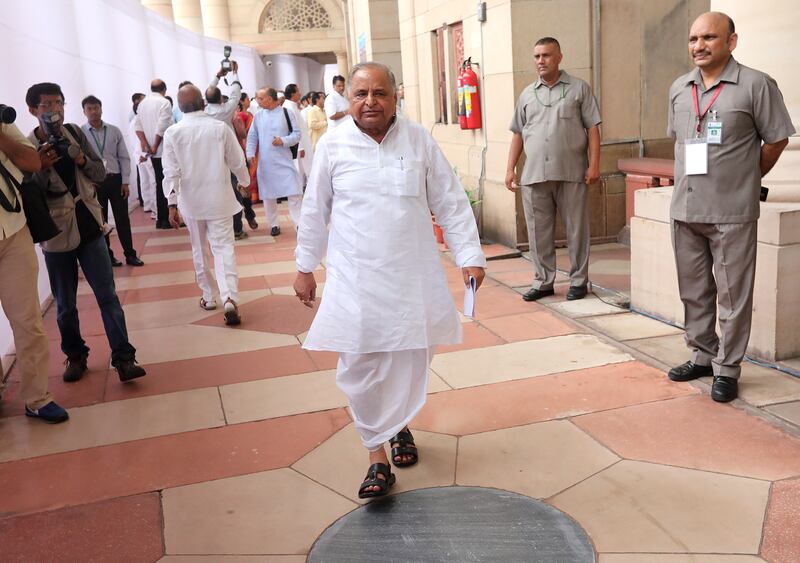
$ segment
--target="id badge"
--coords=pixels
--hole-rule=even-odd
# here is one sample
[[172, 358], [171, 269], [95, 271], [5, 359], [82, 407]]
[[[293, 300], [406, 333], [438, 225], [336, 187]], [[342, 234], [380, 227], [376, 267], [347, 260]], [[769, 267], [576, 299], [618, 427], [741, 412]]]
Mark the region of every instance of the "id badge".
[[722, 122], [718, 121], [710, 121], [707, 125], [707, 144], [721, 144], [722, 134]]
[[708, 144], [706, 139], [698, 139], [694, 138], [685, 140], [685, 175], [703, 175], [707, 174], [708, 168]]

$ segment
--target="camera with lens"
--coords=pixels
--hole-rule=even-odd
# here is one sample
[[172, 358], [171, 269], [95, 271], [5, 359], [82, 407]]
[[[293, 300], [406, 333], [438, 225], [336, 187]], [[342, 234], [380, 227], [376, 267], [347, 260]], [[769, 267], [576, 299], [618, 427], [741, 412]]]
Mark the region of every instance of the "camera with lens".
[[14, 108], [10, 106], [4, 104], [0, 104], [0, 123], [6, 124], [10, 124], [14, 123], [17, 114]]
[[61, 130], [62, 122], [61, 116], [55, 112], [47, 112], [42, 115], [42, 122], [44, 126], [44, 132], [48, 138], [47, 142], [50, 144], [58, 156], [75, 160], [80, 153], [80, 148], [71, 143], [68, 139], [64, 137]]
[[231, 46], [227, 45], [224, 48], [224, 57], [221, 62], [221, 66], [222, 70], [227, 71], [232, 71], [232, 63], [230, 57], [232, 50]]

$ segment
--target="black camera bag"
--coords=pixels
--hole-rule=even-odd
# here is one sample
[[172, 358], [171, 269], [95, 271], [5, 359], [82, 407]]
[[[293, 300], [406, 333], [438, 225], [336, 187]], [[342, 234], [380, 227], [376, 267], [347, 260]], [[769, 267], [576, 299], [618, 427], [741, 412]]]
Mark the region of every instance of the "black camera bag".
[[[0, 173], [8, 185], [17, 191], [19, 197], [22, 201], [22, 205], [33, 241], [39, 243], [52, 239], [61, 232], [52, 219], [46, 199], [44, 187], [31, 175], [25, 175], [21, 183], [7, 170], [0, 163]], [[0, 190], [0, 206], [12, 213], [17, 213], [21, 210], [18, 199], [16, 207], [12, 207], [10, 203]]]

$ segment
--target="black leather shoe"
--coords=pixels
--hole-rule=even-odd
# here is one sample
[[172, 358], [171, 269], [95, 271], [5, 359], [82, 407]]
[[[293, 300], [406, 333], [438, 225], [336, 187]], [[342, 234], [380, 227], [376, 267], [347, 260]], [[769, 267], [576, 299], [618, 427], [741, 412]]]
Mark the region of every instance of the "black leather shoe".
[[276, 226], [273, 226], [270, 232], [271, 236], [276, 236], [280, 235], [280, 228]]
[[715, 376], [712, 383], [711, 396], [714, 401], [724, 403], [729, 402], [737, 398], [738, 394], [738, 380], [734, 378], [721, 376]]
[[565, 299], [569, 301], [574, 300], [578, 300], [584, 298], [587, 294], [587, 286], [571, 286]]
[[115, 361], [112, 361], [112, 365], [118, 373], [120, 381], [125, 382], [146, 375], [146, 371], [141, 366], [137, 365], [135, 358], [129, 359], [119, 359]]
[[62, 377], [64, 382], [75, 382], [80, 380], [85, 372], [88, 370], [87, 362], [88, 354], [79, 354], [81, 355], [69, 357], [69, 355], [64, 363], [66, 367]]
[[255, 218], [251, 218], [247, 220], [249, 226], [251, 230], [257, 230], [258, 228], [258, 224]]
[[691, 361], [687, 361], [687, 362], [679, 366], [673, 368], [667, 373], [670, 380], [678, 382], [688, 381], [696, 379], [700, 377], [712, 375], [712, 367], [699, 365]]
[[172, 227], [169, 223], [168, 221], [159, 222], [157, 221], [156, 225], [156, 229], [161, 229], [163, 230], [172, 229]]
[[126, 257], [126, 263], [131, 266], [133, 266], [140, 267], [145, 265], [143, 261], [139, 258], [136, 256], [132, 256], [130, 257]]
[[523, 294], [522, 299], [529, 302], [538, 300], [545, 297], [554, 295], [554, 289], [549, 289], [543, 290], [534, 288]]
[[112, 255], [110, 257], [111, 265], [114, 267], [120, 267], [124, 264], [122, 262]]

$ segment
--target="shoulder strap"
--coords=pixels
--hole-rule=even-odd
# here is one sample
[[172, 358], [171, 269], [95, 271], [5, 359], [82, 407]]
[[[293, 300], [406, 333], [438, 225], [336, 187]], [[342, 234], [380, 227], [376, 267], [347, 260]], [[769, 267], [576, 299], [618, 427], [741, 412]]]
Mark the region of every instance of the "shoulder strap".
[[[11, 213], [17, 213], [21, 212], [20, 195], [18, 191], [15, 198], [17, 204], [13, 207], [10, 202], [6, 197], [4, 193], [0, 189], [0, 207]], [[0, 163], [0, 174], [5, 180], [11, 192], [14, 193], [14, 191], [19, 189], [19, 184], [7, 169]]]
[[289, 117], [288, 110], [284, 107], [283, 110], [287, 124], [288, 128], [288, 134], [290, 134], [293, 132], [293, 128]]

